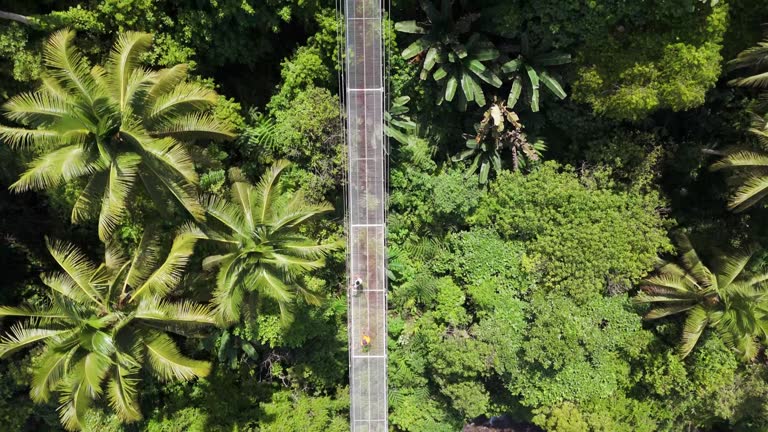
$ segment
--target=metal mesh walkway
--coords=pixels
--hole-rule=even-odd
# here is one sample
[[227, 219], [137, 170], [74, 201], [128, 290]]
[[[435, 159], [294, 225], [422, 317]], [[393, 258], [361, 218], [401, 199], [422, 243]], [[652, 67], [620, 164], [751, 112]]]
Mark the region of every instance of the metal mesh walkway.
[[351, 426], [352, 432], [384, 432], [388, 431], [387, 422], [386, 315], [387, 307], [385, 224], [385, 175], [384, 107], [382, 31], [382, 5], [379, 0], [345, 0], [346, 59], [345, 63], [348, 160], [348, 210], [349, 270], [348, 315], [350, 364]]

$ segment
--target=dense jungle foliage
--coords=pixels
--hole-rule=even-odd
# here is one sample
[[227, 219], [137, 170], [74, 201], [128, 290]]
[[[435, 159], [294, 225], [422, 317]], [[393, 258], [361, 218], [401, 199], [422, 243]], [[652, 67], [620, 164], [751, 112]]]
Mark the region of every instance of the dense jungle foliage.
[[[389, 374], [391, 431], [454, 432], [479, 418], [504, 416], [518, 424], [551, 432], [768, 431], [768, 231], [768, 38], [768, 3], [761, 0], [393, 0], [385, 22], [389, 86]], [[335, 2], [319, 0], [0, 0], [0, 268], [0, 431], [348, 431], [349, 407], [344, 234], [345, 152], [338, 82], [341, 37]]]

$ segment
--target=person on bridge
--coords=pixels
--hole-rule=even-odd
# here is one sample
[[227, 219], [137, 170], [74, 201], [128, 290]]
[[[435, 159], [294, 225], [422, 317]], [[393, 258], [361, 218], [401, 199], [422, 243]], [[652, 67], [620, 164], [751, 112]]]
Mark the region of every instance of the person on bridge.
[[353, 294], [356, 296], [362, 292], [363, 290], [363, 283], [362, 279], [358, 278], [353, 282]]
[[365, 334], [363, 334], [361, 342], [362, 351], [367, 353], [370, 349], [371, 343], [371, 339], [369, 335]]

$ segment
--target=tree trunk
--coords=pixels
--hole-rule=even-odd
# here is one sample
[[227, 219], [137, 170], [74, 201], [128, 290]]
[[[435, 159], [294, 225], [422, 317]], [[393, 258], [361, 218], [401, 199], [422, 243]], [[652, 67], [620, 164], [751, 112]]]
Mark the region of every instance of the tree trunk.
[[15, 21], [21, 23], [25, 25], [33, 25], [33, 21], [30, 17], [10, 12], [0, 11], [0, 19], [3, 19]]

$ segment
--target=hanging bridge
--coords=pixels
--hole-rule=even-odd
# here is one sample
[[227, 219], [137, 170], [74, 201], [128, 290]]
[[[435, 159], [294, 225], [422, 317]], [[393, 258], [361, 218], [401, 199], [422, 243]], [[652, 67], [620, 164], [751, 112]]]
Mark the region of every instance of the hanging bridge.
[[384, 128], [385, 89], [384, 84], [384, 56], [382, 32], [382, 0], [342, 0], [344, 4], [344, 95], [346, 110], [347, 169], [348, 175], [347, 198], [348, 272], [348, 313], [350, 366], [351, 430], [355, 432], [384, 432], [388, 431], [386, 324], [387, 305], [386, 194], [385, 182], [387, 174]]

